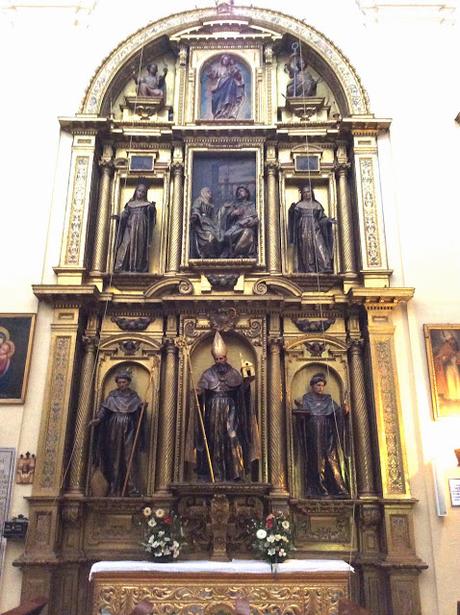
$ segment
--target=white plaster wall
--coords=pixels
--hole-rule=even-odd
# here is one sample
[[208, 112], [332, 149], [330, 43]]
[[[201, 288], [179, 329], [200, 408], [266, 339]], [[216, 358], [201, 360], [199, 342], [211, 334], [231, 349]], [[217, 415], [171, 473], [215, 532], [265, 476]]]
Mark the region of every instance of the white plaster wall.
[[[460, 128], [453, 120], [460, 110], [460, 88], [457, 72], [460, 35], [455, 3], [347, 0], [328, 0], [300, 5], [297, 0], [284, 0], [282, 11], [304, 19], [331, 39], [350, 58], [370, 96], [372, 110], [377, 116], [393, 118], [390, 134], [379, 141], [382, 190], [390, 266], [394, 271], [393, 286], [416, 286], [416, 298], [396, 317], [396, 337], [404, 425], [408, 444], [408, 460], [413, 496], [420, 500], [415, 510], [418, 554], [431, 566], [420, 578], [424, 615], [451, 615], [460, 596], [458, 589], [460, 533], [460, 510], [450, 508], [445, 519], [436, 518], [430, 464], [433, 457], [438, 457], [447, 477], [459, 475], [449, 451], [460, 444], [460, 420], [433, 422], [422, 329], [422, 323], [460, 322], [458, 163]], [[37, 306], [30, 284], [54, 282], [52, 267], [58, 263], [68, 180], [70, 137], [59, 134], [57, 117], [74, 115], [92, 75], [102, 60], [127, 36], [154, 19], [195, 7], [209, 6], [209, 1], [154, 3], [150, 0], [133, 0], [128, 4], [106, 0], [80, 2], [24, 0], [20, 3], [0, 2], [0, 49], [2, 61], [3, 92], [0, 101], [3, 146], [0, 150], [0, 168], [2, 172], [2, 275], [0, 279], [0, 312], [36, 312]], [[0, 446], [14, 446], [18, 452], [36, 451], [47, 364], [50, 309], [41, 305], [38, 317], [28, 394], [25, 406], [0, 406]], [[20, 572], [10, 564], [21, 552], [22, 544], [9, 544], [0, 589], [0, 612], [20, 602]], [[14, 485], [11, 514], [27, 513], [26, 497], [31, 487]], [[279, 1], [267, 0], [255, 4], [279, 11]], [[448, 454], [441, 460], [438, 440]]]

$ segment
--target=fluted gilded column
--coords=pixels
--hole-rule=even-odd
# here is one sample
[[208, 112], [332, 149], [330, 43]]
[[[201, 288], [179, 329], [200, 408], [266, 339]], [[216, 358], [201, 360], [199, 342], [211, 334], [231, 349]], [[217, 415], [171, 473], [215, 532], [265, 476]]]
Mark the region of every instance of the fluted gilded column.
[[277, 174], [278, 164], [273, 161], [266, 163], [265, 167], [267, 176], [267, 198], [268, 208], [267, 231], [268, 261], [268, 266], [270, 274], [281, 274], [280, 243], [280, 224], [277, 189]]
[[339, 205], [338, 211], [339, 217], [340, 245], [340, 249], [342, 265], [342, 272], [348, 277], [356, 278], [356, 264], [354, 244], [354, 238], [352, 217], [350, 193], [348, 183], [348, 171], [351, 165], [347, 160], [346, 153], [342, 147], [339, 147], [338, 156], [338, 162], [335, 167], [337, 182], [338, 201]]
[[111, 145], [105, 145], [102, 157], [99, 162], [101, 173], [98, 201], [98, 205], [94, 243], [94, 247], [92, 269], [92, 274], [101, 275], [107, 270], [107, 242], [109, 234], [109, 230], [108, 225], [110, 209], [111, 186], [111, 182], [113, 170], [113, 149]]
[[167, 273], [172, 274], [179, 273], [181, 254], [181, 238], [183, 222], [183, 164], [177, 161], [172, 164], [173, 178], [173, 193], [172, 206], [170, 212], [169, 252]]
[[158, 448], [159, 452], [159, 456], [157, 461], [158, 473], [158, 478], [157, 485], [159, 490], [163, 492], [167, 492], [168, 486], [173, 480], [173, 470], [175, 443], [176, 414], [177, 396], [176, 376], [177, 372], [176, 355], [176, 347], [172, 338], [166, 338], [165, 343], [165, 359], [163, 389], [163, 394], [160, 407]]
[[359, 339], [351, 340], [349, 352], [351, 375], [351, 398], [352, 402], [351, 415], [353, 428], [356, 462], [357, 484], [358, 496], [364, 496], [375, 495], [375, 483], [372, 456], [372, 439], [371, 437], [365, 386], [364, 368], [362, 352], [363, 346], [363, 341]]
[[272, 337], [269, 341], [269, 383], [268, 402], [269, 424], [269, 454], [270, 480], [275, 492], [282, 493], [286, 493], [286, 451], [284, 434], [285, 428], [283, 409], [281, 367], [281, 349], [283, 341], [281, 337]]
[[83, 495], [85, 487], [85, 472], [88, 444], [90, 432], [88, 428], [88, 424], [91, 418], [92, 401], [93, 385], [92, 387], [97, 341], [97, 337], [83, 337], [84, 347], [84, 354], [82, 364], [80, 380], [77, 412], [75, 424], [75, 435], [69, 482], [69, 492], [76, 494]]

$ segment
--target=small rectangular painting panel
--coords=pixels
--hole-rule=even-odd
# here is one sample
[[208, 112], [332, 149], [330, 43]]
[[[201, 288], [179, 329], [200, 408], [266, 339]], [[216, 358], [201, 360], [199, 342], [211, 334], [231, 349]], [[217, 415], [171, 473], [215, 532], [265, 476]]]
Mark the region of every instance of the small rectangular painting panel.
[[23, 403], [25, 399], [32, 344], [35, 320], [35, 314], [0, 314], [0, 404], [17, 403]]
[[319, 155], [296, 155], [295, 158], [295, 171], [319, 171], [320, 167], [320, 159]]
[[432, 399], [434, 419], [455, 415], [460, 416], [460, 325], [444, 324], [424, 324], [424, 331]]
[[151, 155], [130, 155], [129, 161], [129, 165], [130, 171], [140, 172], [147, 171], [153, 171], [154, 165], [154, 157]]

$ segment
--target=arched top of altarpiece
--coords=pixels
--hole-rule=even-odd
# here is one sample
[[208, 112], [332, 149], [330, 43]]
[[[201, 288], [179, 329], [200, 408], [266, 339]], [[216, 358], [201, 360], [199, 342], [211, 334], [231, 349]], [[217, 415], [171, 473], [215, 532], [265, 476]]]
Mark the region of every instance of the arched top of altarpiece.
[[[333, 88], [339, 93], [348, 115], [359, 116], [371, 115], [368, 97], [354, 68], [344, 54], [324, 35], [312, 27], [295, 18], [276, 11], [252, 7], [235, 7], [230, 19], [247, 19], [250, 25], [262, 27], [279, 35], [287, 34], [304, 43], [314, 52], [321, 61]], [[80, 109], [81, 114], [96, 116], [104, 114], [107, 93], [113, 81], [124, 68], [146, 47], [158, 43], [160, 50], [162, 41], [186, 29], [201, 26], [203, 21], [220, 23], [224, 17], [217, 14], [215, 7], [202, 9], [196, 9], [178, 14], [153, 22], [136, 32], [119, 45], [102, 63], [91, 80]]]

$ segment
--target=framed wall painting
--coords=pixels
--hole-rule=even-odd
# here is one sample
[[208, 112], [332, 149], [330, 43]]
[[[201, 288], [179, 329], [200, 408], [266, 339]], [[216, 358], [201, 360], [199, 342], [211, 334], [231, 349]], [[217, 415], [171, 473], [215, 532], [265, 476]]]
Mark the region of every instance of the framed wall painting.
[[23, 403], [25, 399], [29, 369], [35, 321], [35, 314], [0, 314], [0, 404], [6, 404]]
[[460, 324], [424, 324], [424, 331], [434, 416], [435, 419], [454, 415], [460, 415]]

